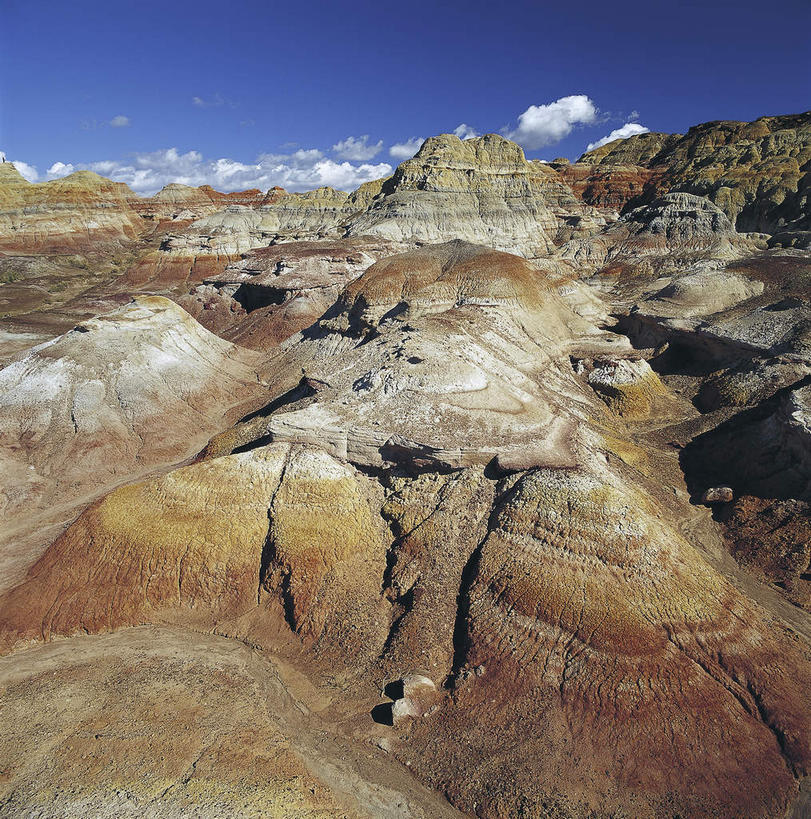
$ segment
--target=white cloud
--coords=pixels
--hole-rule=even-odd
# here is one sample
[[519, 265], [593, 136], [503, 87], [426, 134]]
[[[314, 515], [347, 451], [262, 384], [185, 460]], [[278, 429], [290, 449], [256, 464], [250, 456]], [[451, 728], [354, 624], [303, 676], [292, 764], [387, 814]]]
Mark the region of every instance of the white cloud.
[[60, 162], [56, 162], [47, 170], [47, 175], [49, 179], [53, 179], [63, 177], [74, 172], [75, 168], [73, 164]]
[[[252, 164], [229, 158], [207, 159], [198, 151], [179, 152], [176, 147], [152, 152], [135, 154], [126, 161], [105, 160], [77, 166], [88, 168], [115, 181], [124, 182], [141, 195], [150, 195], [171, 182], [195, 186], [206, 184], [224, 192], [254, 188], [265, 190], [277, 185], [292, 191], [310, 190], [322, 186], [329, 186], [348, 191], [354, 190], [362, 183], [390, 175], [393, 169], [387, 162], [378, 164], [341, 162], [328, 158], [318, 149], [298, 150], [291, 153], [263, 154]], [[51, 166], [49, 174], [60, 175], [74, 171], [74, 166], [59, 162]]]
[[20, 174], [30, 182], [36, 182], [39, 178], [39, 174], [36, 167], [22, 161], [17, 160], [13, 160], [13, 163]]
[[624, 139], [631, 136], [650, 132], [648, 128], [637, 123], [630, 122], [616, 129], [606, 136], [587, 146], [586, 153], [618, 139]]
[[[101, 175], [109, 176], [112, 172], [118, 168], [120, 163], [112, 161], [103, 161], [99, 162], [92, 163], [93, 170]], [[73, 164], [68, 166], [73, 168]], [[56, 164], [62, 164], [61, 162]]]
[[[11, 162], [13, 164], [20, 175], [30, 182], [37, 182], [39, 178], [39, 174], [35, 166], [29, 164], [19, 160], [6, 160]], [[3, 158], [5, 159], [5, 154], [2, 154]]]
[[398, 160], [406, 160], [412, 158], [417, 152], [424, 141], [424, 137], [413, 137], [403, 143], [398, 143], [391, 146], [388, 153], [394, 158]]
[[462, 140], [473, 138], [479, 136], [478, 132], [470, 126], [465, 123], [462, 123], [455, 129], [453, 133]]
[[575, 124], [593, 124], [597, 118], [597, 110], [591, 99], [585, 95], [571, 95], [544, 105], [532, 105], [518, 117], [518, 128], [506, 131], [507, 136], [529, 150], [534, 150], [559, 142], [570, 134]]
[[126, 127], [130, 125], [130, 121], [129, 117], [122, 115], [117, 115], [110, 120], [110, 126], [116, 128]]
[[359, 161], [369, 160], [376, 156], [383, 148], [383, 141], [381, 140], [371, 145], [368, 143], [369, 137], [368, 133], [358, 137], [350, 136], [332, 146], [332, 149], [339, 158], [348, 160]]

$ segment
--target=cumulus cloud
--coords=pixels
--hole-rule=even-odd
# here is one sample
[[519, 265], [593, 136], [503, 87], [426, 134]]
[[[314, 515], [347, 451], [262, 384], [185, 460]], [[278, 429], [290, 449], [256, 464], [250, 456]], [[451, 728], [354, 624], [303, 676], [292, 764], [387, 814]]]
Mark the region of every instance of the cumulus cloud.
[[18, 172], [26, 179], [30, 182], [36, 182], [39, 178], [39, 174], [35, 166], [29, 164], [18, 160], [12, 160]]
[[255, 188], [264, 190], [277, 185], [292, 191], [302, 191], [328, 185], [349, 192], [363, 183], [392, 174], [392, 166], [387, 163], [352, 163], [348, 161], [339, 162], [327, 157], [319, 150], [314, 149], [275, 154], [263, 154], [253, 163], [227, 158], [207, 159], [198, 150], [181, 153], [175, 147], [152, 152], [136, 153], [125, 161], [107, 160], [76, 166], [61, 162], [54, 163], [48, 172], [50, 178], [61, 176], [80, 168], [86, 168], [117, 181], [126, 183], [139, 194], [150, 195], [171, 182], [194, 186], [206, 184], [225, 192]]
[[532, 105], [519, 116], [517, 129], [505, 131], [507, 136], [529, 150], [535, 150], [545, 146], [557, 143], [569, 135], [576, 124], [594, 124], [597, 119], [597, 110], [591, 99], [585, 95], [570, 95], [544, 105]]
[[130, 121], [129, 117], [122, 115], [117, 115], [110, 120], [110, 126], [116, 128], [126, 127], [130, 125]]
[[587, 146], [586, 151], [591, 151], [618, 139], [624, 139], [631, 136], [650, 132], [649, 128], [633, 122], [629, 122], [624, 125], [614, 130], [606, 136]]
[[453, 133], [462, 140], [473, 138], [479, 136], [478, 132], [470, 126], [465, 123], [462, 123], [455, 129]]
[[413, 137], [405, 142], [392, 145], [389, 150], [389, 154], [395, 159], [400, 161], [412, 158], [417, 152], [424, 141], [424, 137]]
[[63, 177], [74, 172], [75, 168], [73, 164], [60, 162], [54, 162], [47, 172], [48, 179], [53, 179]]
[[381, 140], [373, 144], [369, 145], [369, 135], [365, 134], [359, 137], [350, 136], [332, 146], [332, 149], [339, 158], [354, 161], [365, 161], [373, 158], [383, 149], [383, 141]]

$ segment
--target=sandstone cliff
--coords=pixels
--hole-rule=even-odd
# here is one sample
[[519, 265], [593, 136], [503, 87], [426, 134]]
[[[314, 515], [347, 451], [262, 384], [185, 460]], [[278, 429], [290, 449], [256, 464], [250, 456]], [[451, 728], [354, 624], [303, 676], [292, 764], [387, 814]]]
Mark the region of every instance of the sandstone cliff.
[[[811, 230], [809, 195], [811, 148], [811, 111], [803, 114], [760, 118], [750, 123], [725, 121], [705, 123], [692, 128], [684, 135], [643, 134], [609, 144], [581, 157], [578, 164], [586, 165], [597, 178], [614, 166], [637, 166], [650, 173], [644, 186], [649, 192], [681, 191], [706, 197], [724, 211], [738, 230], [772, 233], [785, 230]], [[595, 199], [595, 194], [586, 192], [586, 202]], [[639, 191], [628, 188], [629, 200]]]

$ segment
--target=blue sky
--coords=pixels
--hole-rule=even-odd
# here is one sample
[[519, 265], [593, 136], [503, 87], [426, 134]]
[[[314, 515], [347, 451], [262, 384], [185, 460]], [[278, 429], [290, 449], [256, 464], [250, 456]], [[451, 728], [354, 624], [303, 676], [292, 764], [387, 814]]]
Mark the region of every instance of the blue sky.
[[303, 189], [325, 183], [348, 189], [386, 172], [408, 154], [411, 140], [469, 125], [469, 131], [511, 133], [533, 158], [576, 157], [591, 144], [630, 123], [653, 131], [682, 132], [691, 125], [714, 119], [753, 119], [759, 116], [811, 109], [811, 61], [808, 43], [811, 20], [810, 0], [670, 2], [650, 1], [561, 3], [466, 0], [446, 2], [290, 2], [151, 0], [3, 0], [0, 22], [0, 150], [41, 180], [88, 166], [149, 193], [172, 179], [230, 190], [252, 184]]

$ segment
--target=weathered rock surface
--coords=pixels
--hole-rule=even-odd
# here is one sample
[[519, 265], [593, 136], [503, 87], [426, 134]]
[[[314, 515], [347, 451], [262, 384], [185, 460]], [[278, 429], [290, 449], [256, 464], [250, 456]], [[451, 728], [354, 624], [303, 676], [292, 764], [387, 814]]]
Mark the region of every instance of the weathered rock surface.
[[575, 163], [555, 165], [561, 176], [571, 186], [573, 191], [588, 204], [601, 208], [608, 208], [619, 214], [629, 203], [639, 200], [656, 182], [663, 172], [654, 166], [654, 159], [678, 141], [682, 136], [657, 133], [646, 133], [610, 143], [585, 154]]
[[[468, 809], [485, 799], [469, 762], [484, 752], [489, 725], [497, 724], [519, 744], [499, 758], [491, 781], [502, 783], [486, 797], [491, 816], [510, 804], [558, 803], [561, 812], [579, 815], [620, 809], [615, 797], [622, 791], [625, 809], [637, 813], [679, 811], [692, 815], [720, 813], [753, 815], [779, 813], [793, 789], [791, 767], [809, 764], [803, 713], [794, 709], [784, 725], [769, 721], [775, 710], [765, 701], [786, 703], [799, 695], [793, 675], [809, 673], [798, 654], [760, 622], [758, 615], [663, 522], [655, 507], [605, 472], [538, 470], [506, 485], [478, 557], [469, 591], [454, 713], [443, 729], [464, 733], [468, 746], [450, 762], [462, 768], [454, 786]], [[731, 757], [724, 750], [731, 737], [744, 752]], [[530, 779], [519, 758], [538, 758]], [[773, 661], [774, 652], [788, 652], [787, 667]], [[690, 725], [692, 715], [701, 715], [699, 724]], [[556, 749], [544, 758], [539, 748]], [[690, 739], [698, 729], [701, 741]]]
[[[777, 393], [770, 399], [734, 417], [724, 424], [695, 439], [684, 452], [688, 475], [723, 476], [720, 481], [730, 486], [739, 494], [750, 494], [764, 498], [793, 498], [801, 500], [811, 500], [811, 387], [804, 380], [797, 389], [787, 389]], [[736, 441], [745, 441], [745, 446], [735, 446]]]
[[744, 407], [758, 403], [772, 397], [779, 391], [798, 383], [811, 374], [811, 363], [795, 356], [780, 356], [773, 358], [752, 358], [728, 369], [719, 371], [704, 380], [696, 397], [696, 405], [704, 411], [710, 411], [725, 407]]
[[70, 515], [70, 510], [111, 485], [144, 470], [174, 463], [193, 453], [195, 445], [228, 419], [230, 412], [259, 392], [256, 356], [210, 334], [168, 299], [142, 296], [116, 312], [87, 321], [62, 336], [37, 347], [0, 370], [0, 461], [5, 478], [0, 496], [4, 536], [11, 540], [34, 521], [59, 520]]
[[222, 337], [249, 348], [266, 349], [313, 324], [337, 299], [342, 289], [376, 261], [403, 249], [389, 241], [359, 237], [351, 239], [288, 242], [248, 252], [241, 259], [228, 265], [223, 273], [208, 278], [188, 294], [176, 300], [205, 326]]
[[11, 163], [1, 163], [0, 168], [0, 251], [7, 253], [67, 253], [99, 246], [114, 247], [137, 237], [141, 230], [141, 219], [131, 207], [137, 197], [125, 184], [112, 182], [90, 171], [80, 171], [58, 180], [33, 184], [22, 178]]
[[594, 233], [605, 222], [598, 213], [578, 200], [567, 185], [559, 180], [554, 170], [543, 163], [527, 161], [519, 145], [495, 134], [462, 141], [454, 135], [446, 134], [426, 140], [415, 157], [402, 163], [365, 211], [347, 222], [348, 235], [372, 234], [397, 241], [441, 242], [451, 238], [469, 241], [528, 257], [542, 256], [573, 235]]
[[281, 189], [271, 189], [266, 196], [253, 201], [243, 194], [229, 198], [218, 193], [217, 208], [205, 209], [199, 218], [182, 219], [194, 215], [185, 209], [174, 222], [162, 225], [166, 231], [158, 248], [143, 255], [121, 281], [121, 286], [170, 290], [182, 285], [194, 284], [223, 272], [226, 267], [254, 248], [264, 247], [276, 241], [338, 234], [339, 225], [360, 207], [371, 193], [368, 183], [352, 195], [327, 187], [300, 194], [289, 194]]
[[793, 602], [811, 611], [811, 508], [808, 503], [794, 499], [781, 500], [744, 496], [723, 514], [721, 519], [725, 525], [725, 534], [731, 552], [737, 561], [763, 578], [778, 585]]
[[692, 128], [684, 135], [645, 134], [612, 143], [583, 156], [578, 163], [597, 169], [631, 165], [640, 166], [653, 172], [642, 197], [664, 191], [681, 191], [705, 197], [722, 209], [739, 230], [773, 233], [784, 230], [808, 230], [811, 216], [809, 195], [811, 148], [811, 111], [802, 114], [761, 118], [750, 123], [726, 121], [704, 123]]
[[[119, 626], [155, 622], [168, 618], [210, 628], [217, 619], [238, 615], [257, 603], [259, 586], [258, 569], [268, 528], [268, 508], [278, 487], [288, 451], [282, 446], [269, 451], [236, 455], [176, 470], [166, 476], [123, 487], [88, 508], [33, 567], [25, 584], [11, 592], [12, 605], [3, 619], [29, 624], [29, 630], [20, 632], [21, 639], [111, 630]], [[54, 570], [62, 576], [55, 584]], [[74, 559], [84, 551], [86, 559]], [[171, 615], [177, 609], [180, 619]]]
[[[777, 816], [785, 812], [809, 766], [809, 666], [796, 642], [709, 565], [674, 526], [681, 511], [664, 512], [632, 457], [616, 458], [625, 418], [655, 416], [654, 399], [643, 413], [610, 414], [596, 391], [625, 407], [627, 390], [662, 399], [665, 385], [618, 337], [591, 326], [559, 297], [553, 281], [521, 258], [453, 241], [379, 261], [345, 287], [334, 308], [306, 331], [288, 339], [268, 366], [272, 404], [212, 441], [202, 462], [116, 490], [84, 511], [29, 572], [26, 580], [0, 598], [0, 629], [6, 650], [51, 637], [153, 622], [210, 630], [307, 658], [330, 679], [345, 710], [376, 701], [375, 680], [403, 680], [403, 693], [389, 708], [395, 732], [384, 747], [464, 811], [488, 817], [554, 809], [566, 817], [600, 813]], [[589, 362], [590, 376], [576, 373], [571, 358]]]
[[103, 636], [57, 642], [0, 661], [4, 719], [0, 725], [0, 812], [7, 816], [38, 816], [49, 819], [88, 815], [98, 819], [165, 819], [191, 815], [205, 819], [229, 817], [296, 817], [300, 819], [371, 819], [385, 815], [399, 819], [450, 819], [462, 816], [441, 797], [420, 786], [402, 765], [369, 745], [339, 737], [331, 721], [330, 700], [302, 684], [300, 675], [235, 641], [180, 629], [138, 628]]
[[722, 211], [706, 199], [689, 194], [669, 193], [626, 213], [623, 217], [592, 237], [571, 239], [556, 255], [559, 259], [572, 263], [580, 273], [587, 271], [607, 275], [646, 275], [653, 278], [709, 260], [717, 265], [719, 261], [738, 258], [755, 249], [754, 245], [736, 232]]
[[644, 359], [599, 359], [585, 364], [588, 369], [587, 382], [609, 407], [618, 414], [630, 418], [647, 416], [653, 408], [654, 403], [662, 399], [668, 393], [658, 376]]
[[395, 256], [374, 265], [346, 288], [334, 308], [302, 336], [289, 339], [275, 365], [277, 395], [290, 394], [267, 418], [261, 414], [214, 441], [207, 452], [227, 451], [257, 439], [317, 444], [341, 458], [371, 466], [400, 461], [459, 467], [496, 461], [503, 468], [522, 468], [542, 464], [568, 465], [574, 460], [572, 412], [587, 412], [568, 359], [577, 350], [597, 352], [623, 348], [622, 338], [598, 330], [576, 314], [560, 299], [548, 279], [520, 258], [458, 241]]
[[[603, 467], [534, 470], [499, 481], [483, 539], [444, 596], [461, 588], [458, 612], [445, 626], [453, 634], [449, 673], [454, 696], [417, 708], [416, 691], [404, 698], [394, 718], [426, 716], [409, 724], [408, 743], [398, 750], [428, 782], [439, 782], [464, 811], [476, 802], [488, 817], [514, 806], [539, 807], [551, 799], [567, 815], [583, 815], [589, 810], [683, 811], [695, 815], [779, 815], [796, 788], [791, 769], [808, 769], [807, 670], [798, 651], [664, 523], [656, 507]], [[226, 621], [285, 620], [336, 672], [356, 674], [392, 642], [363, 629], [386, 622], [381, 580], [386, 581], [386, 543], [371, 511], [376, 483], [321, 452], [278, 445], [201, 463], [143, 485], [120, 489], [83, 515], [0, 605], [5, 636], [25, 639], [80, 629], [105, 630], [117, 624], [165, 621], [233, 631]], [[421, 537], [426, 553], [439, 553], [458, 523], [441, 517]], [[433, 632], [403, 632], [410, 611], [391, 623], [414, 657]], [[499, 748], [498, 762], [482, 777], [480, 764]], [[722, 750], [731, 737], [747, 753], [730, 755]], [[69, 557], [91, 543], [85, 563]], [[445, 579], [426, 574], [421, 582], [430, 588]], [[257, 596], [256, 577], [265, 568], [262, 594]], [[237, 528], [229, 504], [242, 513]], [[464, 752], [451, 739], [466, 736]], [[23, 623], [38, 623], [31, 631], [18, 630]]]

